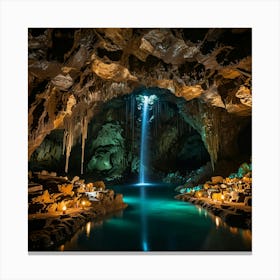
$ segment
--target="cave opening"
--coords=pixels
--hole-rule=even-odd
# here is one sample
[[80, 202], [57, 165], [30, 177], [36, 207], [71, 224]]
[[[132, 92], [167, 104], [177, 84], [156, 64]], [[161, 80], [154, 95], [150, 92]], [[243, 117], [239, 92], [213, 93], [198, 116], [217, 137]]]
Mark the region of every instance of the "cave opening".
[[[110, 182], [120, 181], [125, 182], [138, 182], [141, 171], [141, 159], [145, 158], [145, 165], [142, 169], [145, 169], [145, 176], [147, 181], [162, 181], [168, 174], [173, 173], [184, 176], [192, 171], [197, 169], [211, 160], [199, 133], [184, 119], [179, 107], [187, 101], [172, 94], [167, 89], [154, 88], [139, 88], [127, 95], [115, 98], [103, 104], [88, 125], [88, 135], [85, 143], [84, 162], [84, 176], [90, 179], [100, 179]], [[29, 168], [38, 170], [43, 169], [50, 171], [55, 167], [57, 172], [64, 174], [65, 154], [63, 156], [63, 133], [59, 130], [55, 130], [47, 136], [31, 157]], [[70, 154], [68, 174], [73, 176], [81, 173], [81, 137], [77, 137]], [[143, 126], [142, 111], [146, 99], [148, 112], [145, 121], [149, 126], [146, 132], [144, 148], [141, 154], [141, 138]], [[79, 127], [74, 130], [79, 131]], [[48, 153], [48, 158], [44, 157]]]

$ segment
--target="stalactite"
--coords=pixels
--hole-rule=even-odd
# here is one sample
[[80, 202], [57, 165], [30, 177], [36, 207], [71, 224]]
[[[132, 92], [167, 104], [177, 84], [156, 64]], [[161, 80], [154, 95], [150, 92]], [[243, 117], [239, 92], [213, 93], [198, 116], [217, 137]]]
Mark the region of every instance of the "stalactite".
[[71, 119], [68, 119], [66, 122], [66, 141], [65, 140], [66, 154], [65, 171], [67, 174], [68, 170], [69, 162], [69, 158], [70, 156], [73, 143], [73, 123]]
[[212, 169], [214, 170], [218, 158], [219, 146], [220, 145], [219, 140], [220, 122], [220, 118], [218, 113], [219, 112], [212, 108], [204, 108], [199, 102], [199, 110], [200, 116], [202, 116], [203, 129], [202, 133], [202, 137], [203, 139], [210, 156], [211, 160]]
[[85, 140], [87, 139], [88, 123], [88, 119], [87, 115], [85, 116], [84, 116], [81, 122], [81, 129], [82, 141], [82, 145], [81, 162], [81, 174], [83, 174], [84, 157]]
[[65, 130], [64, 129], [63, 143], [63, 148], [62, 155], [66, 154], [65, 153], [66, 143], [67, 133], [69, 133]]

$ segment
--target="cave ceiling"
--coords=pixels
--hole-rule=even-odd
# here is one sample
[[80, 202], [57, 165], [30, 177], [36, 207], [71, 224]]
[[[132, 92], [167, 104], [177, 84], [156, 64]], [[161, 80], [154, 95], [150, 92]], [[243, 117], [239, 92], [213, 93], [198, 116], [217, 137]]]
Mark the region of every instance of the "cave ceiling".
[[28, 156], [32, 154], [50, 132], [56, 129], [63, 129], [66, 145], [66, 154], [70, 152], [76, 137], [82, 137], [85, 142], [87, 124], [92, 120], [102, 104], [114, 98], [129, 94], [138, 88], [156, 87], [169, 90], [172, 94], [186, 101], [180, 109], [185, 120], [199, 132], [213, 162], [217, 159], [219, 151], [229, 154], [228, 147], [235, 138], [243, 120], [251, 117], [252, 105], [251, 76], [251, 29], [241, 28], [237, 29], [223, 28], [177, 29], [159, 28], [146, 29], [118, 28], [69, 29], [36, 28], [28, 30], [28, 97], [29, 101], [28, 122]]

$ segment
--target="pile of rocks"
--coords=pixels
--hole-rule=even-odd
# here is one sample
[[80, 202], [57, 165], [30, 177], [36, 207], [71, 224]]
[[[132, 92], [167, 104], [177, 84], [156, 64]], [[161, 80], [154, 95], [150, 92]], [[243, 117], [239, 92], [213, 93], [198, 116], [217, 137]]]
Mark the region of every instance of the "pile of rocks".
[[211, 199], [215, 202], [219, 201], [226, 202], [233, 202], [242, 203], [245, 205], [252, 206], [252, 182], [251, 173], [247, 173], [244, 177], [240, 178], [224, 178], [220, 176], [211, 177], [211, 181], [207, 181], [203, 186], [201, 190], [194, 192], [194, 197], [206, 197]]
[[190, 188], [184, 188], [180, 187], [176, 188], [181, 194], [187, 193], [187, 194], [196, 198], [208, 198], [216, 202], [230, 202], [243, 203], [244, 205], [251, 206], [252, 204], [252, 177], [251, 166], [245, 163], [240, 166], [237, 173], [233, 173], [229, 176], [225, 178], [221, 176], [217, 176], [211, 177], [211, 181], [207, 181], [203, 184]]
[[[50, 174], [40, 174], [32, 178], [40, 182], [30, 182], [28, 190], [29, 204], [28, 202], [29, 225], [29, 250], [45, 250], [53, 248], [69, 238], [86, 222], [91, 219], [103, 216], [108, 213], [126, 208], [127, 204], [124, 203], [122, 194], [115, 194], [114, 190], [107, 189], [103, 181], [85, 183], [85, 181], [76, 176], [71, 182], [65, 177], [50, 176]], [[87, 196], [88, 192], [92, 193], [96, 192], [96, 199], [92, 200]]]
[[179, 188], [180, 194], [174, 198], [190, 202], [201, 206], [215, 215], [219, 216], [226, 222], [231, 225], [246, 228], [251, 228], [251, 217], [252, 195], [252, 173], [251, 166], [245, 163], [240, 166], [237, 173], [233, 173], [229, 176], [225, 178], [218, 176], [211, 177], [211, 179], [203, 184], [192, 188]]

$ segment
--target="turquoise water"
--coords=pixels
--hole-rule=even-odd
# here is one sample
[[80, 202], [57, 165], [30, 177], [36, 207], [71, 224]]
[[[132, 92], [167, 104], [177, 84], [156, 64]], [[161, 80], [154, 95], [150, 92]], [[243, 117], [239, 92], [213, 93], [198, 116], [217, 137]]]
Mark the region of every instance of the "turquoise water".
[[131, 185], [110, 187], [116, 191], [124, 194], [124, 200], [129, 206], [124, 210], [113, 214], [100, 221], [94, 222], [90, 222], [75, 234], [71, 240], [60, 247], [60, 250], [69, 251], [251, 251], [251, 232], [248, 230], [244, 230], [227, 226], [219, 218], [209, 214], [207, 211], [192, 204], [180, 201], [174, 199], [174, 186], [160, 185], [143, 186]]

